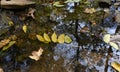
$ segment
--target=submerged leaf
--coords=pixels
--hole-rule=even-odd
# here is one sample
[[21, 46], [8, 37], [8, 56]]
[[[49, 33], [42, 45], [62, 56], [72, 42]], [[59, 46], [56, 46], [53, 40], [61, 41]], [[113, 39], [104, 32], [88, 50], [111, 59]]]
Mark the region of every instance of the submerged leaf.
[[119, 48], [117, 44], [113, 42], [108, 43], [113, 47], [118, 50]]
[[52, 40], [55, 44], [57, 41], [57, 36], [55, 32], [54, 32], [51, 37]]
[[37, 39], [42, 42], [46, 41], [45, 40], [41, 35], [36, 35]]
[[119, 72], [120, 72], [120, 64], [116, 62], [112, 62], [111, 65], [111, 66]]
[[104, 34], [103, 40], [104, 42], [109, 43], [110, 41], [110, 34], [106, 34], [105, 36]]
[[50, 42], [51, 42], [50, 37], [49, 38], [48, 34], [44, 33], [44, 37], [45, 41]]
[[8, 45], [3, 47], [2, 51], [6, 50], [14, 44], [17, 42], [15, 41], [10, 41]]
[[66, 34], [61, 34], [60, 36], [59, 34], [58, 41], [60, 43], [64, 43], [65, 35]]
[[34, 51], [33, 50], [32, 55], [31, 55], [28, 57], [37, 61], [39, 60], [41, 55], [42, 55], [43, 49], [41, 47], [38, 51]]
[[65, 38], [65, 42], [68, 43], [72, 42], [71, 38], [70, 37], [66, 35]]
[[27, 26], [25, 25], [23, 25], [23, 28], [22, 28], [25, 33], [27, 32]]

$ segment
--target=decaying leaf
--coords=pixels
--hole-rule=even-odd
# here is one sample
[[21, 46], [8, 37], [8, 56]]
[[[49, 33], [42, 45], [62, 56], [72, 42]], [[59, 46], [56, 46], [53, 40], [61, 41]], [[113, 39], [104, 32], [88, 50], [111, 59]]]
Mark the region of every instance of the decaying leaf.
[[39, 60], [41, 55], [42, 55], [43, 51], [42, 47], [41, 49], [40, 47], [38, 51], [34, 51], [33, 50], [32, 55], [29, 56], [30, 58], [36, 61], [38, 61]]
[[62, 34], [58, 36], [58, 42], [60, 43], [64, 43], [65, 34]]
[[97, 11], [93, 8], [86, 8], [84, 12], [87, 13], [91, 14], [96, 12]]
[[72, 42], [71, 38], [67, 35], [65, 37], [65, 42], [68, 43]]
[[48, 34], [44, 33], [44, 37], [45, 41], [50, 42], [51, 42], [50, 37], [49, 38]]
[[2, 51], [6, 50], [14, 44], [17, 42], [15, 41], [10, 41], [8, 45], [3, 47]]
[[51, 37], [52, 40], [55, 44], [57, 41], [57, 36], [55, 32], [54, 32]]
[[110, 34], [105, 34], [103, 38], [103, 40], [105, 43], [109, 43], [110, 41]]
[[13, 21], [10, 21], [8, 22], [9, 26], [13, 26], [14, 25]]
[[10, 42], [10, 39], [3, 39], [5, 40], [1, 40], [0, 43], [0, 48], [4, 47], [6, 45]]
[[113, 47], [118, 50], [119, 48], [117, 44], [113, 42], [109, 42], [109, 44]]
[[25, 33], [27, 32], [27, 26], [25, 25], [23, 25], [23, 28], [22, 28]]
[[111, 65], [111, 66], [119, 72], [120, 72], [120, 64], [116, 62], [112, 62]]
[[59, 7], [63, 7], [64, 5], [61, 4], [60, 1], [56, 1], [58, 2], [54, 2], [53, 6]]

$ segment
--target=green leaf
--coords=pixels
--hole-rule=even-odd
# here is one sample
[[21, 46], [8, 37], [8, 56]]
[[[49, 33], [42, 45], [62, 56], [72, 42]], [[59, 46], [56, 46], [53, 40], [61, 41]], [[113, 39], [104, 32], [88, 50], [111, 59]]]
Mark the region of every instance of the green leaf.
[[57, 41], [57, 36], [55, 32], [54, 32], [51, 37], [52, 40], [55, 44]]
[[71, 38], [70, 37], [66, 35], [65, 38], [65, 42], [68, 43], [72, 42]]
[[111, 63], [111, 66], [119, 72], [120, 72], [120, 64], [114, 61], [114, 62]]
[[58, 41], [60, 43], [64, 43], [65, 35], [66, 34], [61, 34], [60, 36], [59, 34]]
[[108, 43], [113, 47], [118, 50], [119, 48], [117, 44], [113, 42]]
[[17, 42], [15, 41], [10, 41], [8, 45], [3, 47], [2, 51], [6, 50], [14, 44]]
[[50, 37], [49, 38], [48, 34], [44, 33], [44, 37], [45, 41], [50, 42], [51, 42]]
[[110, 34], [105, 34], [103, 38], [103, 40], [105, 43], [109, 43], [110, 41]]

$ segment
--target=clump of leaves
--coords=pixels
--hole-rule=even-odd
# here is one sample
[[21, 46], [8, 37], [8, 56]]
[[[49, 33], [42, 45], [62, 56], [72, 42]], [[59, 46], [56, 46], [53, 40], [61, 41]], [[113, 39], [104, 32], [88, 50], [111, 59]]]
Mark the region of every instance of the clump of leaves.
[[34, 60], [37, 61], [39, 60], [41, 55], [42, 55], [43, 51], [44, 50], [40, 47], [38, 51], [34, 51], [31, 53], [33, 54], [28, 57], [32, 59]]
[[37, 39], [42, 42], [45, 43], [49, 43], [51, 42], [58, 43], [56, 42], [61, 43], [67, 42], [65, 43], [71, 43], [72, 41], [72, 40], [69, 36], [64, 34], [60, 34], [58, 37], [57, 34], [54, 32], [51, 36], [51, 40], [48, 34], [44, 33], [43, 36], [39, 35], [36, 35]]
[[110, 39], [111, 35], [109, 34], [105, 34], [103, 38], [103, 40], [104, 42], [109, 44], [113, 47], [118, 50], [119, 49], [118, 45], [114, 42], [110, 41]]
[[112, 62], [111, 65], [111, 66], [119, 72], [120, 72], [120, 64], [116, 62]]

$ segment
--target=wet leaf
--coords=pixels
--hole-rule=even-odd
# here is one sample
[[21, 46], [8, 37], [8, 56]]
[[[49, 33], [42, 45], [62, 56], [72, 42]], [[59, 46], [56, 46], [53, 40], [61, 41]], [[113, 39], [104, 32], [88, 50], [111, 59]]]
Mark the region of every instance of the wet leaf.
[[37, 39], [42, 42], [46, 41], [45, 40], [41, 35], [36, 35]]
[[10, 41], [8, 45], [3, 47], [2, 51], [6, 50], [12, 46], [12, 45], [16, 43], [16, 41]]
[[93, 8], [86, 8], [84, 12], [86, 13], [90, 13], [91, 14], [97, 11]]
[[0, 48], [1, 48], [8, 44], [10, 41], [9, 39], [3, 39], [5, 40], [1, 40], [0, 43]]
[[109, 43], [110, 41], [110, 34], [105, 34], [103, 38], [103, 40], [105, 43]]
[[41, 47], [38, 51], [34, 51], [33, 50], [32, 55], [29, 56], [30, 58], [36, 61], [38, 61], [39, 60], [41, 55], [42, 55], [43, 51], [43, 49]]
[[118, 50], [119, 48], [117, 44], [113, 42], [108, 43], [113, 47]]
[[50, 37], [49, 38], [48, 34], [44, 33], [44, 37], [45, 41], [50, 42], [51, 42]]
[[111, 65], [111, 66], [119, 72], [120, 72], [120, 64], [116, 62], [112, 62]]
[[60, 36], [59, 34], [58, 41], [60, 43], [64, 43], [65, 35], [66, 34], [61, 34]]
[[63, 7], [65, 5], [60, 4], [60, 2], [58, 1], [56, 2], [54, 2], [53, 6], [59, 7]]
[[13, 26], [15, 24], [11, 21], [8, 22], [9, 26]]
[[25, 33], [27, 32], [27, 26], [25, 25], [23, 25], [23, 28], [22, 28]]
[[76, 2], [80, 2], [82, 0], [68, 0], [66, 1], [65, 2], [65, 3], [69, 3]]
[[57, 36], [55, 32], [54, 32], [51, 37], [52, 40], [55, 44], [57, 41]]
[[67, 35], [65, 37], [65, 42], [68, 43], [72, 42], [71, 38]]

